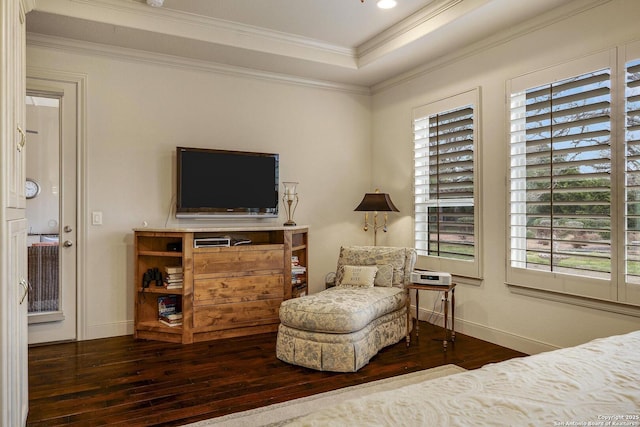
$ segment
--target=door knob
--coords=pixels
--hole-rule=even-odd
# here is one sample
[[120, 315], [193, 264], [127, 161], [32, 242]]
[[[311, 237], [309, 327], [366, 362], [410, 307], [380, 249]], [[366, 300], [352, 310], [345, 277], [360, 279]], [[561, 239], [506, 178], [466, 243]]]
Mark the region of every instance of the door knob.
[[24, 279], [21, 279], [19, 283], [24, 289], [23, 295], [22, 296], [19, 302], [20, 306], [22, 304], [29, 293], [30, 289], [31, 291], [31, 286], [30, 282], [29, 282], [23, 278]]
[[19, 126], [17, 126], [17, 129], [20, 134], [20, 140], [17, 144], [17, 151], [20, 152], [22, 151], [26, 143], [26, 135], [22, 128]]
[[67, 241], [64, 241], [63, 246], [66, 247], [71, 247], [73, 244], [73, 242], [69, 240], [65, 240]]

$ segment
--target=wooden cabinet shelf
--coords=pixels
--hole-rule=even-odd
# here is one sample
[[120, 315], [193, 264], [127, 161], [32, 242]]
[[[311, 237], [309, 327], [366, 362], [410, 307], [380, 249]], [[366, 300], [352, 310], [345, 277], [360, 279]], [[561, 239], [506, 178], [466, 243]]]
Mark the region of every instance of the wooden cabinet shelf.
[[162, 287], [157, 286], [152, 284], [147, 288], [139, 287], [137, 291], [138, 292], [144, 295], [145, 294], [182, 294], [182, 288], [177, 288], [169, 289]]
[[308, 233], [304, 232], [299, 233], [293, 232], [291, 235], [291, 270], [291, 293], [290, 297], [300, 297], [308, 294], [308, 254], [307, 247]]
[[168, 257], [182, 258], [182, 253], [180, 252], [170, 252], [148, 251], [141, 251], [137, 254], [140, 256], [149, 256]]
[[[307, 250], [308, 228], [302, 226], [290, 227], [272, 227], [185, 229], [135, 229], [135, 318], [134, 337], [139, 338], [183, 343], [187, 343], [276, 331], [279, 323], [278, 311], [282, 300], [306, 294], [308, 273], [308, 255]], [[173, 289], [156, 286], [155, 280], [147, 287], [143, 287], [144, 272], [157, 270], [163, 274], [166, 267], [181, 267], [182, 287]], [[182, 325], [170, 327], [159, 321], [159, 298], [172, 299], [169, 295], [174, 295], [182, 314]], [[235, 236], [250, 240], [250, 244], [220, 247], [195, 247], [194, 242], [197, 238]], [[298, 268], [293, 267], [294, 259]]]
[[182, 334], [182, 326], [177, 326], [171, 327], [163, 324], [156, 320], [157, 321], [147, 321], [141, 322], [137, 325], [138, 329], [142, 330], [157, 331], [162, 331], [163, 333], [178, 334]]

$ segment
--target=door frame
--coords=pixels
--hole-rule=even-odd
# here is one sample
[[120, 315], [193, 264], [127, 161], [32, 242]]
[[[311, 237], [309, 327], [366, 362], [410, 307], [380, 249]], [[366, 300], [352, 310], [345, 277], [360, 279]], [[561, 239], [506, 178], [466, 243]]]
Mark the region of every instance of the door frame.
[[40, 80], [45, 84], [54, 87], [57, 82], [75, 85], [76, 91], [76, 199], [76, 237], [75, 241], [76, 251], [76, 340], [80, 341], [86, 339], [87, 333], [87, 325], [86, 318], [87, 314], [86, 289], [87, 278], [85, 253], [87, 234], [87, 220], [88, 216], [86, 186], [87, 178], [86, 174], [87, 154], [86, 112], [87, 106], [86, 97], [88, 76], [85, 74], [68, 72], [36, 67], [32, 67], [27, 64], [26, 73], [26, 78]]

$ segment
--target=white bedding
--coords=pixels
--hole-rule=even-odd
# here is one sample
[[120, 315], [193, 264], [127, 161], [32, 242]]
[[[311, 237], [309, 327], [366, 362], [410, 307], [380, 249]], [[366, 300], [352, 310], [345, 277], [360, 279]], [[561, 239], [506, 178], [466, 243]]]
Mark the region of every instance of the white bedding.
[[488, 365], [479, 369], [436, 379], [348, 401], [319, 411], [293, 421], [290, 426], [506, 426], [640, 426], [640, 330], [632, 333], [600, 339], [578, 346]]

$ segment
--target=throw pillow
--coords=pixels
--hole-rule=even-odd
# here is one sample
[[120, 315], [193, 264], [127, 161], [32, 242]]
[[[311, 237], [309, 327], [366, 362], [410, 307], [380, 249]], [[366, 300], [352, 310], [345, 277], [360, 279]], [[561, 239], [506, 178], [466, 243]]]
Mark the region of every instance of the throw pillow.
[[393, 266], [389, 264], [383, 264], [381, 265], [377, 265], [377, 271], [374, 282], [374, 286], [385, 287], [393, 287], [393, 272], [394, 274]]
[[376, 274], [378, 270], [377, 266], [354, 266], [346, 265], [342, 267], [344, 273], [340, 285], [345, 286], [373, 287]]

